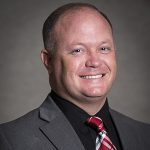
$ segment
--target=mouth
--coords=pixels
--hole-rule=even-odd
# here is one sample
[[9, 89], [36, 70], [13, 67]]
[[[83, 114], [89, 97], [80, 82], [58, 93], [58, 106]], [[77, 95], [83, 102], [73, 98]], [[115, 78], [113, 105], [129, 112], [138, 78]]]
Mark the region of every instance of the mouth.
[[81, 75], [80, 77], [84, 79], [99, 79], [105, 76], [105, 74], [99, 74], [97, 75]]

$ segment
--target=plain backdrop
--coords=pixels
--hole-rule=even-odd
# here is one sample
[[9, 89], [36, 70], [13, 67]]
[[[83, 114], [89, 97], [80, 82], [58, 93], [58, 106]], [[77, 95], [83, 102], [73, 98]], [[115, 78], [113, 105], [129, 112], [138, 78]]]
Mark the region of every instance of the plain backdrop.
[[117, 79], [109, 95], [109, 100], [110, 106], [120, 112], [138, 120], [150, 123], [150, 48], [150, 0], [84, 0], [78, 1], [74, 0], [59, 0], [55, 1], [47, 0], [12, 0], [14, 1], [6, 0], [1, 0], [0, 5], [0, 123], [6, 122], [17, 118], [25, 114], [31, 110], [39, 106], [44, 100], [50, 91], [50, 87], [48, 83], [48, 75], [46, 70], [40, 60], [40, 51], [43, 47], [42, 36], [42, 29], [43, 23], [49, 14], [58, 7], [69, 2], [87, 2], [93, 4], [107, 14], [113, 25], [117, 50], [118, 72]]

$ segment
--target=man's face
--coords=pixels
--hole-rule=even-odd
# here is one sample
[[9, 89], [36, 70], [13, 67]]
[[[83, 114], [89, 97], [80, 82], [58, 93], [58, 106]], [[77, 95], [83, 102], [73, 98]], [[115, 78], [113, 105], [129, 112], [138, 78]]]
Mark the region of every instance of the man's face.
[[53, 59], [50, 64], [50, 68], [49, 72], [51, 88], [58, 94], [64, 98], [74, 102], [86, 102], [90, 101], [97, 99], [106, 98], [106, 95], [112, 84], [115, 78], [116, 72], [116, 67], [115, 50], [113, 41], [111, 28], [104, 18], [95, 12], [91, 11], [90, 13], [84, 12], [74, 15], [70, 17], [65, 17], [59, 21], [56, 28], [57, 42], [57, 47], [56, 52]]

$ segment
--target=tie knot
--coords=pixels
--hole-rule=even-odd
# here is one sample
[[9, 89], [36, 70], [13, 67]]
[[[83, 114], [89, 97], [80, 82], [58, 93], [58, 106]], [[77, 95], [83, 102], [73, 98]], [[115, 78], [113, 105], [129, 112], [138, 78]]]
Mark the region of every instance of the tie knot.
[[103, 126], [103, 121], [98, 117], [93, 116], [87, 119], [87, 124], [97, 131], [99, 133], [105, 131], [104, 124]]
[[97, 131], [99, 135], [98, 137], [97, 135], [96, 142], [96, 150], [117, 150], [115, 146], [113, 144], [108, 136], [104, 127], [103, 122], [99, 117], [91, 116], [93, 117], [88, 118], [87, 120], [87, 124]]

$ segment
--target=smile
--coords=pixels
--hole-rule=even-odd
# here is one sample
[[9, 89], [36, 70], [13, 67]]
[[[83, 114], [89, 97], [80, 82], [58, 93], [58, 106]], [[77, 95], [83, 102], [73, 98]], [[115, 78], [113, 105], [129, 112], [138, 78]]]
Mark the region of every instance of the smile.
[[105, 74], [101, 74], [99, 75], [86, 75], [80, 76], [81, 78], [88, 79], [98, 79], [103, 77], [104, 75]]

